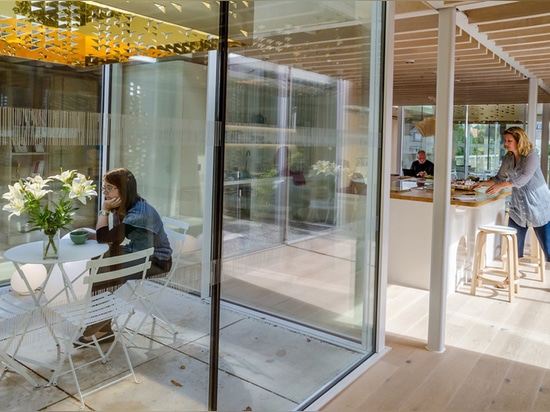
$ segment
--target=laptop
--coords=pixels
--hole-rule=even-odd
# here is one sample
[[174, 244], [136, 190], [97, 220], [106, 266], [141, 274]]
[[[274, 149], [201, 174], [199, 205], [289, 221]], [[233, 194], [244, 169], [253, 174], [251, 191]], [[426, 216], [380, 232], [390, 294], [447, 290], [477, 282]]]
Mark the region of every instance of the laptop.
[[402, 170], [403, 174], [403, 176], [409, 176], [414, 177], [415, 174], [414, 173], [412, 169], [407, 169], [403, 168]]

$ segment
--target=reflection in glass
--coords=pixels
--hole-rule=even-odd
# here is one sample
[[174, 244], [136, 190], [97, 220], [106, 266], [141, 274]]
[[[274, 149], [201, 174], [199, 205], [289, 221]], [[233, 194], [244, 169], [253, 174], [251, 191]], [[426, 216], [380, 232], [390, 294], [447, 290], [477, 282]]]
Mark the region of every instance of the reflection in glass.
[[[376, 229], [368, 224], [376, 214], [375, 207], [367, 210], [367, 197], [376, 205], [377, 157], [376, 144], [369, 137], [377, 124], [369, 115], [370, 74], [368, 37], [371, 26], [371, 4], [360, 2], [291, 2], [277, 3], [255, 2], [253, 6], [256, 23], [252, 45], [232, 48], [229, 63], [229, 76], [225, 170], [225, 229], [227, 233], [241, 235], [235, 242], [224, 242], [224, 299], [311, 328], [358, 343], [367, 350], [373, 346], [363, 326], [364, 317], [372, 318], [373, 302], [365, 298], [364, 291], [370, 296], [375, 290], [371, 270], [375, 265], [371, 252], [377, 249], [370, 236]], [[347, 56], [357, 52], [353, 59]]]

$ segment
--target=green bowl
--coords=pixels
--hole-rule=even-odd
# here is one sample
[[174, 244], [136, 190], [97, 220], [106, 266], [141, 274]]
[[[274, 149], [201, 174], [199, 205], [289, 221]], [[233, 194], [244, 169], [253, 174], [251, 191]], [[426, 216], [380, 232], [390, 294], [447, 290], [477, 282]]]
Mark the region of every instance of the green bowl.
[[75, 230], [77, 231], [70, 232], [70, 238], [73, 243], [77, 245], [84, 244], [88, 238], [89, 234], [89, 232], [88, 231], [80, 230]]

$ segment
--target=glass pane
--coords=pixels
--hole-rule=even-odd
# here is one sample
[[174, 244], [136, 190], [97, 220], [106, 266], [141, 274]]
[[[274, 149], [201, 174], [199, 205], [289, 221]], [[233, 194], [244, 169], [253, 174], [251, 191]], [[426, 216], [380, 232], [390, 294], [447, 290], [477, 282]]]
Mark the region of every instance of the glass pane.
[[[474, 106], [454, 106], [453, 125], [452, 179], [485, 179], [495, 174], [500, 166], [502, 157], [505, 153], [502, 144], [502, 132], [509, 126], [523, 124], [526, 114], [525, 105], [478, 105]], [[425, 150], [429, 159], [433, 156], [435, 125], [434, 106], [407, 106], [403, 108], [402, 147], [401, 163], [403, 168], [409, 168], [418, 150]]]
[[[307, 357], [321, 366], [329, 356], [335, 362], [327, 369], [344, 370], [352, 362], [373, 351], [373, 335], [375, 283], [378, 161], [376, 130], [378, 126], [376, 92], [371, 86], [379, 75], [371, 64], [371, 47], [378, 48], [375, 20], [377, 8], [370, 2], [336, 1], [304, 2], [249, 2], [249, 14], [254, 20], [254, 31], [243, 33], [241, 47], [230, 48], [225, 170], [224, 227], [222, 296], [225, 301], [262, 313], [265, 317], [312, 336], [322, 334], [327, 340], [356, 349], [356, 355], [317, 347]], [[292, 399], [305, 400], [314, 387], [329, 382], [335, 374], [320, 372], [314, 377], [301, 376], [299, 385], [288, 386], [284, 380], [268, 383], [275, 393], [292, 393]], [[274, 363], [280, 367], [292, 369], [299, 360], [287, 358]], [[270, 339], [268, 331], [258, 330], [258, 342]], [[253, 352], [256, 342], [243, 342]], [[229, 23], [236, 26], [242, 22], [238, 17]]]
[[404, 108], [403, 122], [402, 155], [402, 161], [401, 165], [402, 169], [410, 169], [412, 164], [417, 158], [417, 152], [423, 149], [426, 153], [426, 158], [435, 163], [434, 154], [435, 114], [435, 106], [408, 106]]
[[[38, 175], [45, 177], [59, 174], [63, 170], [77, 170], [98, 184], [100, 165], [99, 95], [101, 80], [100, 68], [93, 68], [84, 73], [77, 73], [69, 67], [55, 64], [38, 63], [32, 60], [4, 57], [0, 65], [0, 155], [2, 159], [0, 166], [0, 193], [6, 193], [9, 185], [14, 185], [17, 181]], [[2, 251], [18, 244], [41, 240], [41, 234], [29, 222], [28, 212], [17, 215], [2, 210], [0, 221], [0, 247]], [[61, 235], [74, 228], [95, 226], [97, 206], [97, 196], [83, 204], [77, 203], [78, 208], [67, 228], [63, 229]], [[0, 284], [8, 283], [14, 271], [13, 263], [4, 261], [3, 256], [0, 260]], [[60, 183], [50, 182], [48, 188], [59, 192]]]
[[496, 174], [500, 166], [501, 160], [505, 153], [502, 143], [502, 132], [509, 126], [516, 124], [521, 124], [525, 116], [525, 105], [484, 105], [482, 106], [454, 106], [453, 156], [453, 178], [462, 179], [487, 179]]
[[203, 230], [203, 205], [205, 194], [205, 186], [206, 80], [205, 66], [184, 59], [151, 64], [119, 65], [112, 67], [112, 101], [120, 112], [111, 114], [111, 146], [109, 168], [125, 167], [132, 171], [137, 180], [140, 194], [152, 204], [160, 215], [174, 218], [189, 224], [186, 241], [187, 253], [183, 267], [173, 278], [174, 286], [199, 293], [201, 286], [201, 238]]

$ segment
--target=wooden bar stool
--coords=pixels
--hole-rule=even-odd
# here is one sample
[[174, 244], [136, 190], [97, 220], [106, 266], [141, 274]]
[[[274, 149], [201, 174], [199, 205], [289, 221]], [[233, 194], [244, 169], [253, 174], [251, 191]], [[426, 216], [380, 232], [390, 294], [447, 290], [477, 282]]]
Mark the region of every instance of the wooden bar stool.
[[524, 255], [522, 263], [521, 261], [522, 266], [526, 266], [534, 268], [535, 272], [540, 277], [540, 281], [543, 282], [545, 281], [545, 269], [546, 263], [544, 253], [536, 236], [534, 229], [531, 227], [528, 229], [529, 233], [529, 243], [526, 243], [525, 248]]
[[[514, 293], [519, 293], [518, 264], [518, 257], [517, 230], [506, 226], [492, 225], [483, 225], [478, 228], [478, 233], [476, 237], [473, 268], [472, 269], [471, 294], [475, 296], [477, 286], [479, 286], [484, 282], [497, 285], [507, 282], [509, 296], [508, 301], [513, 303], [514, 297]], [[502, 250], [501, 254], [502, 262], [502, 267], [487, 266], [485, 261], [487, 237], [489, 235], [501, 236]]]

